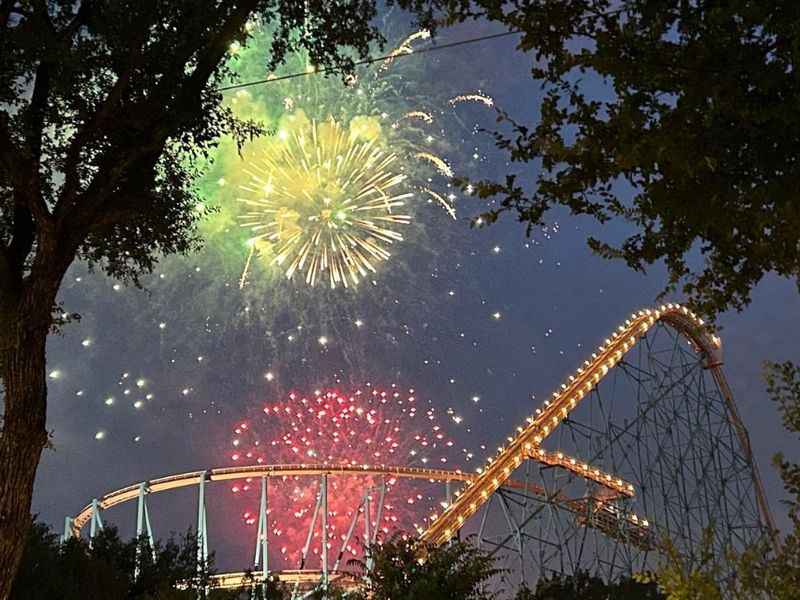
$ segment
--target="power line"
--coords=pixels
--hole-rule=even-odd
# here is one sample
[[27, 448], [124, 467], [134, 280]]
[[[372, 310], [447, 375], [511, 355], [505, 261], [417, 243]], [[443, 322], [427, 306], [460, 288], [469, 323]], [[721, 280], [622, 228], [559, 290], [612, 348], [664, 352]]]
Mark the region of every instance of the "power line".
[[[397, 59], [406, 57], [455, 47], [509, 36], [521, 33], [520, 31], [510, 31], [457, 41], [445, 44], [415, 50], [412, 54], [386, 55], [361, 60], [354, 63], [354, 66], [358, 66], [370, 64], [383, 61], [392, 58]], [[305, 71], [264, 79], [230, 85], [218, 88], [218, 91], [222, 92], [250, 87], [268, 83], [321, 73], [334, 72], [340, 70], [335, 67], [328, 67], [309, 72]]]

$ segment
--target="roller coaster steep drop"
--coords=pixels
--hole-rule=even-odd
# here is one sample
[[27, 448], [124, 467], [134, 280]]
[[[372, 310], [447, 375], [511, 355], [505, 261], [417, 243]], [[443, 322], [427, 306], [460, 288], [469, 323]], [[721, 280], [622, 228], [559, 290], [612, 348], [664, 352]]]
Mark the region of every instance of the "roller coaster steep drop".
[[[358, 521], [363, 521], [365, 540], [374, 540], [383, 505], [383, 489], [366, 489], [360, 505], [353, 507], [353, 524], [331, 569], [328, 554], [337, 547], [327, 539], [327, 477], [366, 475], [445, 482], [443, 513], [431, 516], [428, 528], [418, 532], [422, 540], [439, 545], [464, 531], [477, 533], [477, 543], [503, 558], [520, 577], [530, 581], [542, 574], [586, 569], [610, 577], [644, 568], [657, 561], [660, 546], [668, 539], [687, 559], [695, 558], [704, 530], [713, 531], [713, 549], [718, 557], [729, 549], [738, 549], [775, 531], [746, 432], [721, 369], [721, 343], [688, 308], [670, 304], [632, 314], [497, 451], [476, 475], [449, 470], [386, 467], [378, 465], [278, 465], [215, 469], [152, 480], [112, 492], [86, 506], [74, 519], [67, 518], [64, 535], [77, 535], [88, 522], [93, 533], [102, 523], [100, 511], [125, 501], [138, 499], [137, 532], [150, 531], [145, 495], [188, 485], [199, 486], [198, 526], [201, 558], [207, 555], [204, 494], [206, 482], [243, 478], [262, 478], [261, 518], [254, 563], [267, 573], [268, 529], [265, 525], [269, 478], [279, 476], [320, 476], [318, 500], [301, 561], [303, 567], [312, 542], [321, 544], [319, 577], [324, 582], [333, 577]], [[294, 571], [284, 576], [293, 582], [315, 580], [307, 571]], [[222, 583], [238, 582], [236, 573], [221, 576]], [[452, 484], [463, 485], [451, 495]]]

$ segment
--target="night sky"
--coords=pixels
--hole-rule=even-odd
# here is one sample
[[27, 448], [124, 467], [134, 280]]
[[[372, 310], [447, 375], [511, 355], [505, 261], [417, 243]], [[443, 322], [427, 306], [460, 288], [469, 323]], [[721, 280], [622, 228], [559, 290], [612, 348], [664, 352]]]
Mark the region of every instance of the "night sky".
[[[303, 317], [292, 313], [293, 301], [278, 314], [263, 314], [250, 296], [248, 304], [258, 317], [244, 315], [236, 280], [217, 297], [199, 294], [222, 271], [204, 261], [202, 271], [193, 271], [195, 258], [180, 259], [155, 272], [187, 278], [174, 284], [167, 299], [155, 279], [147, 292], [122, 287], [78, 264], [66, 278], [61, 299], [67, 311], [81, 313], [82, 320], [51, 339], [48, 350], [49, 394], [48, 423], [54, 446], [43, 453], [32, 510], [60, 532], [65, 515], [74, 514], [96, 495], [145, 479], [207, 467], [230, 465], [232, 430], [266, 402], [279, 400], [295, 389], [309, 394], [315, 387], [349, 389], [368, 382], [381, 387], [414, 388], [421, 402], [433, 408], [455, 442], [456, 454], [463, 461], [467, 447], [482, 461], [481, 445], [496, 446], [631, 312], [653, 304], [664, 283], [664, 270], [656, 267], [644, 276], [592, 255], [584, 242], [590, 234], [615, 241], [628, 231], [622, 223], [601, 227], [589, 220], [554, 212], [546, 229], [535, 228], [530, 238], [512, 216], [484, 229], [470, 229], [467, 218], [484, 208], [476, 198], [458, 197], [459, 220], [455, 222], [434, 211], [419, 213], [430, 221], [380, 268], [380, 285], [365, 299], [356, 292], [320, 292], [319, 300], [296, 304]], [[782, 487], [769, 461], [776, 451], [796, 456], [800, 445], [783, 430], [760, 375], [763, 360], [798, 360], [800, 300], [794, 283], [769, 276], [754, 292], [753, 304], [742, 314], [725, 314], [721, 320], [725, 370], [751, 440], [778, 523], [786, 526]], [[530, 57], [515, 53], [513, 37], [410, 58], [425, 73], [425, 88], [444, 98], [479, 89], [493, 97], [498, 106], [528, 123], [537, 116], [538, 91], [529, 74]], [[447, 156], [457, 173], [462, 163], [470, 176], [501, 176], [507, 171], [506, 158], [485, 136], [471, 134], [473, 124], [491, 128], [495, 113], [470, 106], [462, 113], [463, 126], [443, 132], [453, 150]], [[151, 508], [157, 536], [193, 525], [195, 492], [155, 501]], [[241, 546], [227, 538], [243, 531], [236, 515], [228, 532], [218, 530], [227, 517], [212, 516], [212, 547]], [[296, 347], [264, 345], [264, 336], [285, 337], [300, 322]], [[443, 33], [444, 42], [488, 33], [486, 29], [471, 27]], [[126, 507], [108, 515], [130, 533], [135, 511]], [[226, 491], [220, 488], [213, 503], [225, 514]], [[316, 316], [326, 313], [324, 325]]]

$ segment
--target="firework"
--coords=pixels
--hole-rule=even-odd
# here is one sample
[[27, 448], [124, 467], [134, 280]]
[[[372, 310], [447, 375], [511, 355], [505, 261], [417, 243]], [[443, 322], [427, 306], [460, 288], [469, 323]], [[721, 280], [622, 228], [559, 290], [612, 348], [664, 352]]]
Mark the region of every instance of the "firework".
[[[318, 390], [308, 396], [292, 392], [285, 400], [268, 403], [258, 417], [237, 423], [231, 442], [230, 460], [237, 464], [260, 464], [295, 463], [360, 466], [364, 465], [449, 467], [456, 453], [454, 442], [446, 433], [434, 408], [417, 398], [413, 389], [402, 391], [395, 386], [383, 391], [369, 386], [351, 393], [334, 390]], [[380, 523], [373, 523], [384, 535], [396, 531], [410, 531], [422, 525], [430, 508], [444, 498], [431, 496], [431, 486], [388, 478], [384, 482], [373, 476], [329, 478], [329, 499], [328, 532], [334, 552], [343, 541], [361, 497], [366, 489], [386, 484], [385, 504]], [[304, 544], [318, 492], [318, 482], [312, 478], [286, 478], [271, 484], [269, 521], [276, 557], [291, 564]], [[251, 481], [232, 486], [232, 492], [244, 506], [240, 513], [246, 525], [256, 524], [257, 484]], [[358, 545], [353, 543], [349, 549], [352, 554]]]
[[398, 228], [410, 222], [410, 215], [398, 213], [413, 194], [403, 190], [404, 175], [395, 171], [397, 156], [380, 148], [374, 138], [366, 139], [354, 122], [347, 130], [332, 118], [322, 124], [313, 121], [290, 132], [282, 129], [276, 142], [245, 170], [252, 179], [241, 188], [250, 195], [239, 199], [249, 210], [241, 216], [241, 224], [252, 232], [251, 249], [267, 242], [275, 264], [285, 269], [286, 276], [291, 279], [298, 272], [304, 273], [304, 282], [313, 286], [324, 276], [331, 287], [355, 285], [369, 273], [374, 273], [376, 263], [390, 258], [389, 246], [404, 239]]
[[[312, 77], [266, 87], [255, 95], [241, 89], [230, 98], [230, 106], [238, 116], [263, 118], [265, 107], [284, 107], [267, 120], [278, 125], [276, 138], [249, 149], [244, 167], [234, 161], [224, 163], [218, 181], [238, 181], [235, 188], [244, 195], [236, 198], [244, 209], [233, 216], [248, 235], [239, 286], [244, 289], [256, 264], [311, 286], [322, 282], [331, 288], [355, 286], [378, 272], [378, 265], [393, 256], [392, 246], [404, 240], [403, 228], [414, 218], [425, 222], [416, 200], [425, 199], [442, 207], [452, 219], [456, 219], [456, 195], [446, 189], [455, 172], [442, 153], [443, 111], [433, 109], [434, 103], [409, 88], [402, 71], [393, 65], [397, 57], [413, 53], [415, 43], [429, 38], [429, 32], [421, 31], [406, 37], [379, 66], [348, 77], [344, 82]], [[450, 98], [451, 108], [462, 102], [479, 102], [492, 107], [492, 98], [475, 92]], [[299, 54], [289, 69], [315, 71]], [[250, 64], [250, 52], [238, 47], [235, 53], [242, 66]], [[229, 198], [222, 199], [222, 216], [230, 216]]]

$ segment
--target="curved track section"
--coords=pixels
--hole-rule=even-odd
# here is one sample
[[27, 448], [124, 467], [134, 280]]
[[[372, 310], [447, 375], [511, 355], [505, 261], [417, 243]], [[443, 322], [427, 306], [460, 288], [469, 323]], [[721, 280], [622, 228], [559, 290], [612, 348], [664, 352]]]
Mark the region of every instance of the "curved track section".
[[[204, 478], [206, 482], [216, 482], [250, 478], [271, 477], [317, 476], [321, 475], [360, 476], [372, 475], [438, 482], [454, 481], [467, 482], [474, 478], [474, 475], [456, 470], [430, 469], [423, 468], [368, 465], [353, 466], [348, 465], [302, 464], [280, 464], [221, 468], [171, 475], [135, 484], [107, 493], [97, 500], [98, 508], [105, 510], [115, 506], [138, 498], [140, 488], [143, 483], [150, 494], [199, 485]], [[79, 535], [81, 530], [91, 519], [93, 508], [92, 504], [88, 504], [73, 518], [73, 533]]]
[[[671, 488], [680, 488], [674, 503], [663, 510], [677, 513], [666, 516], [676, 524], [663, 530], [664, 536], [689, 535], [703, 523], [688, 523], [701, 502], [714, 503], [707, 490], [695, 491], [704, 486], [698, 473], [704, 470], [712, 474], [726, 470], [735, 473], [716, 477], [723, 494], [734, 477], [738, 486], [749, 481], [757, 508], [741, 520], [758, 520], [754, 528], [775, 529], [746, 432], [721, 369], [721, 341], [705, 327], [701, 319], [684, 306], [669, 304], [635, 313], [610, 336], [510, 438], [486, 464], [479, 476], [468, 481], [441, 515], [432, 515], [432, 523], [421, 535], [421, 539], [438, 545], [452, 538], [481, 507], [486, 505], [523, 463], [532, 458], [542, 463], [541, 457], [555, 455], [541, 446], [548, 438], [563, 441], [565, 431], [571, 431], [573, 446], [589, 453], [580, 459], [568, 459], [572, 471], [584, 480], [623, 482], [615, 473], [637, 460], [637, 468], [629, 470], [634, 480], [644, 488], [645, 497], [661, 484], [668, 498]], [[621, 396], [616, 386], [600, 400], [600, 384], [616, 379], [608, 374], [624, 372], [636, 392], [630, 394], [630, 412], [618, 423], [613, 422], [611, 410], [615, 396]], [[596, 508], [618, 512], [606, 494], [588, 493], [583, 499], [593, 498]], [[648, 336], [655, 336], [665, 325], [670, 331], [660, 337], [674, 336], [663, 349], [652, 346]], [[596, 423], [578, 428], [573, 419], [576, 411]], [[702, 463], [690, 475], [681, 474], [691, 461]], [[588, 465], [585, 460], [597, 461], [608, 469], [607, 474]], [[634, 492], [633, 485], [619, 483], [619, 491]], [[653, 470], [669, 471], [657, 482]], [[707, 450], [700, 450], [698, 440], [708, 439]], [[521, 540], [520, 527], [509, 535]], [[640, 350], [638, 362], [632, 358], [634, 348]], [[603, 412], [603, 423], [597, 426], [598, 414]], [[746, 502], [747, 491], [736, 491]], [[643, 508], [656, 511], [653, 501]], [[665, 413], [656, 419], [653, 415], [660, 410]], [[708, 415], [699, 415], [699, 404]], [[672, 431], [682, 431], [680, 440]], [[684, 448], [693, 448], [691, 456]], [[669, 401], [669, 415], [664, 411]], [[721, 464], [723, 460], [735, 465]]]
[[[435, 482], [471, 482], [478, 478], [478, 474], [468, 473], [458, 470], [434, 469], [363, 464], [359, 466], [314, 464], [279, 464], [220, 468], [171, 475], [133, 484], [107, 493], [97, 500], [99, 510], [106, 510], [121, 504], [137, 500], [142, 486], [151, 494], [199, 485], [201, 481], [216, 482], [265, 477], [310, 477], [322, 475], [337, 476], [379, 476]], [[91, 519], [94, 505], [90, 503], [71, 519], [72, 534], [78, 536]], [[542, 487], [509, 479], [502, 484], [509, 489], [523, 490], [535, 496], [544, 498], [548, 495]], [[544, 454], [537, 459], [546, 464], [559, 465], [563, 463], [572, 469], [589, 469], [588, 465], [575, 465], [561, 453]], [[624, 494], [633, 493], [626, 490], [629, 485], [619, 480], [608, 480], [598, 471], [590, 476], [614, 490], [625, 488]], [[566, 507], [568, 498], [561, 498]]]

